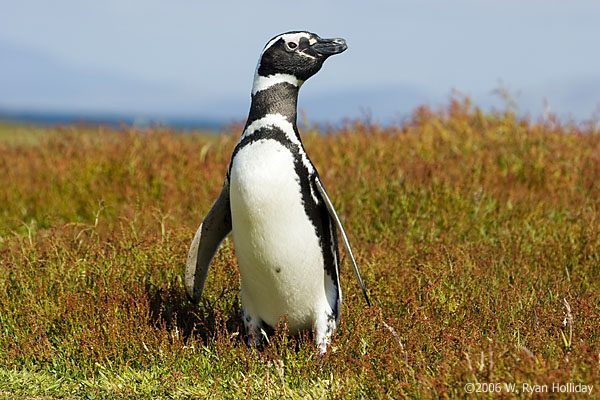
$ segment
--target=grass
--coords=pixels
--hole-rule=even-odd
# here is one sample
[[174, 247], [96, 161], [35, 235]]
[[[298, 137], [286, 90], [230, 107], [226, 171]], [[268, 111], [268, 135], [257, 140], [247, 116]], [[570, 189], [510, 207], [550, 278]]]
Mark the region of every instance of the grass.
[[[47, 129], [0, 125], [0, 399], [7, 398], [351, 398], [466, 398], [465, 383], [505, 382], [518, 384], [586, 383], [600, 393], [600, 135], [595, 127], [569, 126], [552, 120], [536, 123], [519, 120], [512, 113], [486, 114], [456, 100], [444, 110], [418, 109], [404, 125], [385, 129], [357, 122], [325, 135], [312, 127], [302, 133], [305, 146], [342, 218], [375, 306], [367, 309], [345, 257], [341, 273], [344, 296], [341, 325], [322, 364], [317, 364], [315, 347], [310, 336], [288, 337], [283, 321], [262, 355], [246, 348], [240, 336], [239, 280], [232, 240], [226, 240], [212, 264], [202, 303], [195, 307], [185, 299], [182, 281], [185, 257], [195, 230], [218, 194], [240, 129], [221, 135], [179, 134], [162, 127], [150, 131], [81, 127]], [[472, 397], [496, 397], [489, 393], [478, 393]]]

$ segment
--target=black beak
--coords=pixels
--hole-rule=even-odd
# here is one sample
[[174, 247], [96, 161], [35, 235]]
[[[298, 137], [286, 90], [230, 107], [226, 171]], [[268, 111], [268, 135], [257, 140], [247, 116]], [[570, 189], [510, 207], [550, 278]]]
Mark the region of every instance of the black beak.
[[319, 38], [315, 44], [311, 46], [312, 50], [321, 56], [327, 57], [333, 55], [341, 53], [347, 49], [348, 47], [345, 40], [340, 38], [326, 39]]

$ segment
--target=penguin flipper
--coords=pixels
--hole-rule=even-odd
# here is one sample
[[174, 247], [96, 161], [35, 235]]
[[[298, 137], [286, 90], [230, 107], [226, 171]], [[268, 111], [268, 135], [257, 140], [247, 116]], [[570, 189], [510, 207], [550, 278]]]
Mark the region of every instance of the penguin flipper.
[[190, 300], [197, 303], [201, 298], [209, 267], [212, 260], [221, 243], [231, 231], [232, 227], [229, 194], [229, 183], [227, 178], [220, 194], [198, 229], [191, 244], [187, 258], [184, 282], [187, 295]]
[[368, 306], [372, 305], [371, 304], [368, 294], [360, 273], [358, 266], [356, 262], [345, 231], [333, 205], [327, 194], [323, 185], [318, 176], [315, 176], [315, 184], [322, 199], [326, 205], [330, 215], [335, 222], [339, 231], [341, 234], [344, 247], [351, 261], [355, 274]]

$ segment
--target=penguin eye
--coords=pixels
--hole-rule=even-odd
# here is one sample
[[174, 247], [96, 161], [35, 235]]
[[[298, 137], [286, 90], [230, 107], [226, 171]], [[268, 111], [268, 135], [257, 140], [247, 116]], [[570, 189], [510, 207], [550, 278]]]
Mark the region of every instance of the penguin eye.
[[298, 46], [297, 43], [293, 42], [288, 42], [287, 45], [290, 49], [294, 49]]

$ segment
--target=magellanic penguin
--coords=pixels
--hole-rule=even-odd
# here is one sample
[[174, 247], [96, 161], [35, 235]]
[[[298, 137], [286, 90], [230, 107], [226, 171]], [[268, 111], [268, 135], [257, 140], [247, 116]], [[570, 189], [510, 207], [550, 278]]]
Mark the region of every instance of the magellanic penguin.
[[187, 259], [185, 286], [190, 299], [197, 302], [201, 297], [210, 264], [220, 244], [229, 233], [233, 231], [234, 246], [240, 270], [242, 315], [248, 344], [262, 347], [263, 328], [274, 328], [282, 317], [286, 317], [290, 334], [313, 328], [319, 353], [324, 353], [340, 318], [342, 296], [339, 278], [339, 257], [336, 227], [339, 231], [366, 300], [370, 302], [343, 228], [316, 170], [305, 151], [296, 125], [298, 92], [304, 82], [319, 71], [326, 59], [347, 49], [345, 39], [323, 39], [310, 32], [289, 32], [273, 37], [264, 48], [255, 72], [249, 116], [242, 135], [234, 150], [221, 193], [195, 234]]

